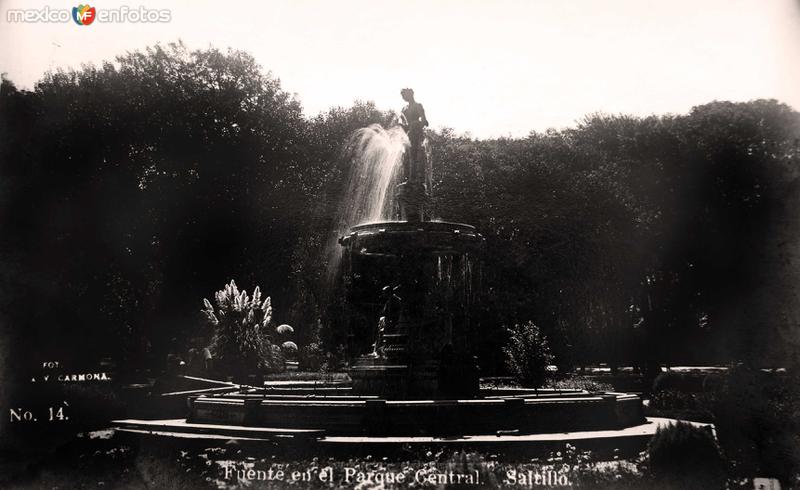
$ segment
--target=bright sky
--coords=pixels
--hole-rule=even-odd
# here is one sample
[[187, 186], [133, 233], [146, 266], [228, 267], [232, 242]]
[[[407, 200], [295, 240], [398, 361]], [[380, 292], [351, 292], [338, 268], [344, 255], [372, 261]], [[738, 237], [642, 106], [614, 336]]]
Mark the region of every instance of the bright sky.
[[190, 48], [231, 47], [250, 52], [262, 66], [280, 78], [285, 89], [298, 95], [308, 115], [358, 99], [375, 101], [380, 108], [400, 108], [399, 88], [412, 86], [434, 127], [446, 126], [481, 137], [527, 134], [531, 130], [566, 127], [590, 112], [645, 114], [684, 113], [694, 105], [717, 99], [743, 101], [758, 98], [776, 98], [800, 109], [800, 3], [796, 0], [353, 0], [276, 0], [247, 3], [190, 0], [170, 2], [147, 0], [92, 3], [98, 9], [127, 6], [171, 10], [171, 23], [138, 24], [12, 23], [7, 22], [6, 10], [21, 8], [70, 9], [79, 2], [0, 0], [0, 70], [20, 87], [30, 89], [46, 70], [109, 59], [126, 51], [182, 39]]

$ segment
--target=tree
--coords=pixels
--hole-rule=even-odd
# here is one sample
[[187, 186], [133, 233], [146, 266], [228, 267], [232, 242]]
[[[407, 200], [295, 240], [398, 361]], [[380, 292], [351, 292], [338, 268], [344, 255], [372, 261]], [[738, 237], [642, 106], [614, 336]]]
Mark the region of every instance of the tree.
[[3, 225], [15, 233], [4, 233], [4, 245], [13, 249], [16, 271], [9, 289], [48, 299], [34, 321], [17, 324], [45, 344], [38, 350], [64, 352], [64, 343], [71, 344], [66, 355], [84, 363], [108, 355], [127, 360], [121, 367], [133, 369], [163, 359], [169, 339], [190, 334], [195, 319], [187, 315], [197, 298], [230, 275], [268, 284], [277, 303], [289, 303], [287, 283], [295, 238], [302, 235], [300, 222], [288, 218], [304, 207], [307, 197], [299, 168], [307, 149], [307, 123], [297, 102], [245, 52], [212, 49], [191, 51], [179, 43], [127, 53], [111, 62], [47, 74], [32, 91], [12, 95], [17, 104], [2, 104], [2, 119], [17, 118], [1, 172], [10, 178]]
[[[0, 90], [0, 172], [4, 181], [0, 214], [2, 261], [6, 325], [43, 353], [61, 353], [71, 343], [65, 362], [90, 362], [106, 355], [124, 359], [123, 368], [150, 366], [166, 354], [167, 340], [190, 335], [195, 326], [190, 315], [197, 298], [231, 276], [264, 286], [297, 329], [301, 346], [321, 319], [320, 339], [328, 348], [346, 342], [338, 291], [325, 281], [326, 248], [335, 243], [334, 222], [343, 199], [350, 162], [345, 145], [354, 129], [390, 121], [390, 114], [365, 101], [304, 119], [299, 102], [245, 52], [210, 49], [191, 51], [179, 43], [127, 53], [101, 65], [47, 74], [32, 91], [21, 91], [4, 78]], [[439, 218], [473, 224], [487, 239], [481, 274], [484, 296], [473, 322], [487, 337], [478, 345], [482, 366], [490, 372], [503, 369], [503, 326], [534, 319], [563, 367], [586, 362], [642, 362], [640, 353], [656, 362], [771, 358], [778, 365], [797, 348], [794, 328], [800, 316], [794, 305], [796, 273], [780, 264], [794, 261], [792, 216], [798, 202], [795, 177], [800, 119], [796, 110], [772, 100], [743, 103], [714, 102], [693, 108], [689, 114], [645, 117], [591, 114], [571, 129], [533, 133], [524, 138], [477, 139], [448, 130], [432, 131], [434, 209]], [[28, 314], [7, 307], [27, 297], [41, 298], [41, 306]]]

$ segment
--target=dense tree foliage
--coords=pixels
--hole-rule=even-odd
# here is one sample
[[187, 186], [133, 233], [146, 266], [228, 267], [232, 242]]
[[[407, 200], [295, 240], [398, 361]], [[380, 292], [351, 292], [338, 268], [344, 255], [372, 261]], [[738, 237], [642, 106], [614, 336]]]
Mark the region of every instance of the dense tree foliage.
[[[129, 53], [103, 65], [47, 74], [32, 91], [21, 91], [4, 79], [0, 96], [0, 200], [2, 312], [7, 338], [27, 351], [89, 359], [110, 355], [132, 366], [164, 357], [169, 339], [187, 337], [198, 323], [202, 297], [235, 276], [245, 288], [261, 284], [295, 328], [298, 345], [318, 336], [332, 348], [342, 340], [335, 327], [336, 298], [324, 293], [324, 247], [331, 238], [349, 164], [343, 148], [352, 131], [372, 123], [388, 123], [390, 115], [369, 103], [334, 109], [308, 120], [298, 101], [244, 52], [190, 51], [179, 44]], [[474, 224], [487, 238], [479, 347], [484, 370], [501, 369], [505, 326], [534, 320], [549, 340], [558, 364], [754, 360], [770, 364], [787, 362], [798, 346], [796, 292], [788, 286], [797, 232], [789, 217], [798, 195], [795, 182], [800, 114], [773, 99], [746, 103], [712, 102], [683, 115], [639, 117], [593, 114], [570, 129], [531, 134], [525, 138], [475, 139], [446, 130], [431, 131], [436, 211], [441, 218]]]

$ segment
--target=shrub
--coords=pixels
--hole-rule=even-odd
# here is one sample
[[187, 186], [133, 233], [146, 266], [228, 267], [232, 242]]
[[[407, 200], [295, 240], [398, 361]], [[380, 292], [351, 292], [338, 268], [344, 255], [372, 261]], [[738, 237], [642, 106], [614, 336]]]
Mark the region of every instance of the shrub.
[[659, 488], [694, 489], [713, 489], [724, 488], [725, 484], [724, 466], [719, 446], [710, 430], [685, 422], [677, 422], [666, 427], [659, 428], [651, 440], [648, 447], [651, 474], [655, 479]]
[[215, 365], [220, 372], [229, 375], [233, 375], [235, 379], [246, 380], [248, 375], [260, 372], [282, 370], [284, 365], [285, 357], [281, 346], [272, 343], [272, 335], [283, 335], [291, 333], [291, 327], [287, 330], [288, 325], [282, 325], [276, 330], [273, 325], [271, 300], [269, 296], [262, 301], [260, 289], [256, 287], [251, 297], [244, 290], [240, 291], [233, 280], [223, 289], [215, 293], [215, 305], [205, 298], [203, 312], [215, 330], [211, 344]]
[[325, 352], [321, 338], [322, 324], [318, 319], [316, 326], [311, 329], [307, 343], [299, 352], [299, 366], [301, 370], [316, 372], [320, 372], [325, 359]]
[[509, 339], [504, 351], [506, 358], [506, 365], [509, 370], [523, 386], [539, 387], [543, 385], [547, 377], [547, 366], [551, 364], [554, 358], [552, 354], [547, 340], [545, 336], [536, 325], [529, 321], [523, 324], [516, 324], [513, 328], [508, 329]]
[[591, 392], [611, 392], [615, 391], [613, 386], [610, 384], [589, 379], [583, 376], [567, 375], [560, 379], [550, 380], [548, 387], [557, 389], [570, 390], [585, 390]]
[[672, 371], [666, 371], [657, 375], [652, 384], [652, 393], [657, 393], [663, 391], [703, 392], [706, 385], [705, 382], [709, 375], [689, 373], [680, 373]]
[[784, 486], [791, 487], [800, 481], [800, 395], [800, 377], [792, 374], [770, 373], [746, 366], [738, 366], [731, 369], [715, 397], [713, 408], [715, 423], [721, 447], [730, 463], [732, 476], [740, 478], [750, 478], [754, 476], [778, 478]]
[[325, 358], [325, 354], [320, 341], [312, 341], [303, 347], [300, 353], [300, 369], [315, 372], [319, 372], [323, 364]]
[[651, 387], [651, 393], [657, 393], [661, 391], [676, 390], [680, 389], [680, 382], [681, 374], [668, 371], [666, 372], [661, 372], [653, 379]]
[[662, 390], [652, 395], [650, 399], [650, 407], [659, 409], [672, 410], [688, 409], [695, 410], [708, 410], [713, 399], [710, 395], [693, 393], [688, 393], [677, 390]]

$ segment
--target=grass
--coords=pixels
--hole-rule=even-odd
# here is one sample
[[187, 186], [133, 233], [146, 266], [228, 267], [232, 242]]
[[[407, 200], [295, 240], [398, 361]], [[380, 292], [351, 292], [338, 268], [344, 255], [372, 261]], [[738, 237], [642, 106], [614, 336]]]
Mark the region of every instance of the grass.
[[285, 371], [285, 372], [269, 374], [264, 377], [266, 381], [313, 381], [336, 382], [346, 382], [351, 380], [346, 373], [340, 372], [322, 373], [318, 372], [298, 371]]

